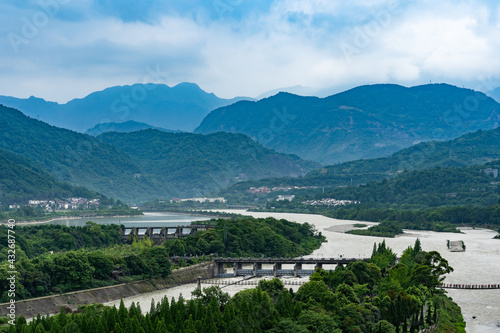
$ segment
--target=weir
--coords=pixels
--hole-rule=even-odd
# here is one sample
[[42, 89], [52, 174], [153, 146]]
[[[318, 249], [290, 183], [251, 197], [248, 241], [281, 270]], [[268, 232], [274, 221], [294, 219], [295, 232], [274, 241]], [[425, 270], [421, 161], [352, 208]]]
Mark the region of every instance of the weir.
[[121, 228], [120, 232], [124, 241], [129, 241], [136, 237], [138, 240], [142, 240], [145, 235], [155, 243], [162, 243], [167, 240], [172, 239], [191, 236], [200, 231], [205, 231], [210, 228], [214, 228], [212, 226], [204, 225], [185, 225], [187, 226], [165, 227], [129, 227]]

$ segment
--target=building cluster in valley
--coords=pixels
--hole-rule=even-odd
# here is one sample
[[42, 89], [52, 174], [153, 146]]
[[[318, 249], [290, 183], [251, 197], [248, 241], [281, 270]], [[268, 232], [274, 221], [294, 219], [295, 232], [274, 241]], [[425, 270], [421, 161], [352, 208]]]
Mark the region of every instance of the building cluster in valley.
[[189, 202], [207, 203], [217, 203], [215, 202], [225, 203], [227, 200], [223, 197], [217, 197], [211, 198], [204, 197], [200, 198], [186, 198], [188, 199], [175, 198], [169, 201], [171, 202], [169, 203]]
[[304, 186], [300, 187], [296, 186], [276, 187], [269, 188], [269, 187], [264, 186], [262, 187], [250, 187], [247, 191], [253, 194], [267, 194], [271, 192], [282, 191], [298, 190], [307, 189], [313, 189], [320, 188], [317, 186]]
[[303, 204], [309, 205], [313, 205], [320, 206], [318, 205], [335, 206], [344, 205], [355, 204], [359, 203], [359, 201], [349, 200], [339, 200], [331, 198], [323, 198], [325, 199], [317, 200], [312, 200], [304, 201]]
[[17, 204], [9, 205], [9, 209], [16, 209], [22, 206], [26, 206], [39, 207], [48, 211], [59, 210], [66, 210], [89, 209], [97, 209], [100, 204], [100, 199], [90, 199], [75, 197], [70, 197], [72, 198], [49, 200], [29, 200], [27, 205], [23, 205]]

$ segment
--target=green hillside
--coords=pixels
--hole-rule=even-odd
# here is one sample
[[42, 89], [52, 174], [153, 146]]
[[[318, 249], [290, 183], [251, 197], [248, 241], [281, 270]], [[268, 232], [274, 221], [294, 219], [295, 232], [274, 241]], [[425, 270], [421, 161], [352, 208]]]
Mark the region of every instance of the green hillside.
[[243, 101], [212, 111], [194, 132], [205, 134], [220, 131], [244, 133], [268, 147], [280, 152], [296, 154], [302, 158], [319, 162], [323, 164], [330, 164], [352, 160], [367, 159], [388, 156], [393, 153], [422, 141], [441, 140], [450, 140], [471, 131], [496, 128], [499, 117], [500, 105], [494, 100], [481, 93], [444, 84], [425, 85], [408, 88], [396, 85], [384, 84], [358, 87], [326, 98], [306, 97], [283, 93], [255, 102]]
[[395, 153], [388, 157], [353, 161], [328, 166], [309, 172], [306, 176], [295, 178], [279, 178], [256, 181], [242, 182], [234, 185], [226, 192], [237, 191], [242, 191], [250, 187], [269, 186], [319, 186], [332, 187], [363, 184], [372, 181], [381, 180], [385, 178], [391, 178], [404, 171], [421, 170], [439, 167], [445, 168], [454, 167], [464, 167], [483, 164], [500, 158], [500, 128], [487, 131], [480, 130], [473, 133], [466, 134], [456, 139], [447, 141], [420, 143]]
[[0, 148], [19, 154], [34, 162], [58, 180], [86, 187], [114, 198], [130, 199], [146, 190], [151, 191], [151, 185], [146, 182], [136, 182], [135, 174], [141, 173], [140, 168], [124, 153], [113, 147], [98, 140], [91, 136], [55, 127], [23, 115], [20, 111], [0, 105]]
[[271, 176], [279, 177], [284, 175], [295, 176], [303, 175], [312, 169], [318, 167], [317, 163], [305, 161], [295, 156], [280, 154], [264, 147], [242, 134], [217, 133], [209, 135], [200, 135], [188, 133], [168, 133], [155, 130], [144, 130], [130, 133], [124, 133], [110, 132], [99, 135], [98, 139], [115, 146], [129, 155], [144, 172], [143, 176], [156, 179], [159, 184], [163, 184], [165, 188], [163, 195], [178, 196], [182, 197], [203, 195], [230, 185], [242, 180], [253, 179], [258, 179]]
[[304, 161], [297, 157], [277, 153], [263, 147], [244, 135], [221, 133], [206, 136], [184, 133], [168, 133], [155, 130], [148, 130], [131, 133], [107, 133], [100, 135], [98, 139], [91, 136], [55, 127], [28, 117], [14, 109], [0, 106], [0, 148], [19, 154], [34, 162], [56, 179], [89, 188], [109, 196], [135, 203], [160, 198], [187, 197], [204, 195], [242, 180], [257, 179], [269, 177], [296, 176], [302, 175], [315, 168], [320, 167], [317, 163]]
[[95, 193], [83, 187], [76, 187], [66, 183], [60, 182], [30, 161], [19, 155], [0, 149], [0, 205], [6, 205], [16, 203], [27, 203], [28, 200], [39, 199], [37, 200], [73, 197], [78, 197], [91, 198], [98, 197]]
[[453, 140], [437, 142], [437, 141], [421, 143], [400, 151], [388, 157], [368, 160], [361, 160], [329, 166], [321, 170], [317, 170], [309, 174], [308, 177], [315, 177], [321, 174], [326, 177], [334, 175], [364, 175], [369, 174], [376, 178], [377, 175], [392, 176], [404, 170], [416, 170], [432, 168], [437, 166], [444, 167], [460, 167], [481, 164], [498, 159], [500, 155], [500, 127], [492, 130], [486, 131], [480, 130], [473, 133], [469, 133]]
[[473, 205], [486, 206], [496, 204], [500, 197], [500, 177], [494, 177], [493, 172], [487, 173], [486, 169], [500, 170], [500, 162], [496, 161], [485, 165], [469, 167], [453, 168], [442, 168], [438, 167], [424, 170], [406, 171], [391, 179], [375, 182], [371, 182], [365, 185], [338, 188], [316, 195], [314, 199], [325, 198], [331, 198], [355, 200], [369, 206], [386, 206], [397, 205], [403, 207], [433, 207], [449, 205]]

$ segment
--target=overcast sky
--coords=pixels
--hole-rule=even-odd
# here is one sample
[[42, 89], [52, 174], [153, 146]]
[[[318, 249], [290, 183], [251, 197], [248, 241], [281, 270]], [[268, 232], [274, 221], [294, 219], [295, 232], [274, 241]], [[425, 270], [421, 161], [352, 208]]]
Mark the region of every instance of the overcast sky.
[[0, 94], [26, 98], [32, 95], [54, 101], [64, 102], [110, 86], [146, 82], [164, 83], [170, 86], [183, 82], [195, 82], [203, 89], [222, 97], [246, 96], [255, 97], [268, 90], [299, 85], [333, 93], [362, 84], [395, 83], [408, 86], [433, 82], [443, 82], [484, 91], [500, 86], [500, 6], [496, 0], [459, 1], [443, 0], [396, 1], [374, 0], [211, 0], [207, 1], [193, 0], [43, 0], [39, 1], [1, 0], [0, 8]]

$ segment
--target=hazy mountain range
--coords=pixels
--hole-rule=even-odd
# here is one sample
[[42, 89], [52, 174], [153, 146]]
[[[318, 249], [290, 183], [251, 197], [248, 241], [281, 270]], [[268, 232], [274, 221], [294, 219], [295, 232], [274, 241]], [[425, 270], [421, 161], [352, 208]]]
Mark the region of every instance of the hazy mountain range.
[[422, 141], [439, 140], [448, 140], [477, 129], [491, 129], [497, 127], [500, 119], [500, 104], [482, 93], [443, 84], [432, 84], [408, 88], [396, 85], [384, 84], [358, 87], [326, 98], [306, 97], [283, 93], [257, 101], [242, 101], [212, 111], [194, 132], [204, 134], [222, 131], [246, 134], [266, 146], [280, 152], [296, 154], [305, 159], [316, 161], [323, 164], [332, 164], [345, 161], [386, 156]]
[[[36, 98], [22, 99], [0, 96], [0, 103], [17, 108], [32, 117], [57, 126], [91, 134], [95, 136], [107, 131], [129, 132], [140, 129], [153, 128], [161, 130], [185, 131], [206, 134], [221, 131], [245, 134], [267, 147], [283, 153], [295, 154], [304, 159], [329, 164], [353, 160], [388, 156], [397, 151], [423, 141], [452, 139], [471, 131], [496, 128], [500, 117], [500, 105], [493, 99], [479, 92], [443, 84], [432, 84], [408, 88], [396, 85], [383, 84], [357, 87], [325, 98], [299, 96], [288, 93], [281, 93], [256, 101], [233, 99], [221, 99], [200, 89], [196, 84], [183, 83], [173, 87], [152, 84], [112, 87], [62, 105]], [[299, 93], [314, 90], [296, 85], [285, 89]], [[491, 96], [500, 93], [499, 89], [490, 92]]]
[[[24, 100], [7, 97], [3, 99], [60, 122], [77, 124], [95, 137], [50, 125], [29, 117], [12, 108], [0, 107], [0, 147], [31, 163], [24, 175], [32, 174], [39, 184], [47, 179], [45, 189], [63, 186], [53, 181], [80, 185], [107, 195], [133, 202], [161, 198], [201, 196], [241, 181], [249, 181], [272, 177], [293, 177], [307, 175], [287, 182], [295, 184], [334, 185], [349, 184], [353, 178], [359, 183], [394, 175], [403, 170], [422, 169], [438, 166], [459, 166], [484, 163], [499, 157], [500, 130], [482, 131], [464, 135], [469, 132], [497, 128], [500, 115], [499, 103], [481, 93], [444, 84], [425, 85], [410, 88], [394, 85], [375, 85], [358, 87], [326, 98], [306, 97], [283, 93], [257, 101], [240, 101], [214, 110], [201, 120], [209, 108], [238, 100], [222, 100], [192, 84], [182, 84], [172, 88], [162, 85], [137, 85], [111, 88], [62, 105], [34, 98]], [[149, 117], [150, 123], [133, 120], [104, 122], [96, 120], [105, 106], [126, 94], [136, 94], [142, 89], [149, 89], [142, 103], [124, 113], [129, 117]], [[194, 133], [179, 133], [178, 127], [162, 126], [161, 115], [171, 111], [177, 117], [196, 124], [190, 115], [205, 105], [205, 111], [199, 113], [200, 125]], [[157, 105], [172, 105], [178, 100], [178, 109], [161, 108]], [[188, 109], [187, 105], [198, 105], [183, 115], [179, 108]], [[84, 123], [101, 122], [89, 129]], [[317, 162], [333, 165], [322, 168]], [[7, 165], [8, 170], [15, 170], [14, 165]], [[77, 110], [72, 119], [70, 110]], [[26, 170], [26, 162], [19, 170]]]
[[173, 87], [162, 84], [135, 84], [131, 86], [116, 86], [92, 93], [82, 99], [74, 99], [65, 104], [61, 104], [34, 97], [23, 99], [5, 96], [0, 96], [0, 104], [18, 109], [30, 117], [41, 120], [52, 125], [77, 131], [84, 132], [100, 123], [108, 123], [113, 122], [120, 123], [132, 120], [149, 124], [162, 128], [185, 131], [193, 131], [210, 111], [219, 107], [231, 104], [244, 98], [223, 99], [202, 90], [197, 84], [187, 83], [182, 83]]

